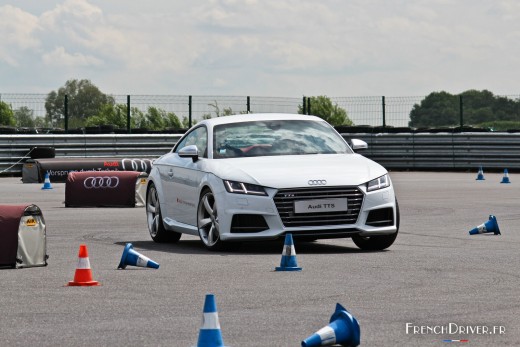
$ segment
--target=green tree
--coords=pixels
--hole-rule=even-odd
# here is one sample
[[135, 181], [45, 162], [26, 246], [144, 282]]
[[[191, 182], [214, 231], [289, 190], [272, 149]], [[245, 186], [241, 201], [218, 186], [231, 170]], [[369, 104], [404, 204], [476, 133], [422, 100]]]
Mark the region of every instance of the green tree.
[[155, 107], [149, 107], [146, 115], [147, 123], [147, 128], [151, 130], [160, 130], [164, 129], [165, 125], [164, 119], [164, 115], [166, 112]]
[[459, 100], [457, 96], [443, 91], [440, 92], [431, 92], [426, 98], [422, 100], [420, 104], [415, 104], [410, 113], [410, 119], [409, 126], [418, 128], [425, 127], [452, 126], [459, 124]]
[[7, 103], [0, 101], [0, 125], [15, 126], [16, 122], [11, 107]]
[[114, 125], [119, 128], [127, 128], [127, 105], [123, 104], [103, 104], [96, 115], [87, 118], [85, 125], [89, 126], [109, 125], [108, 124]]
[[166, 128], [181, 129], [183, 128], [183, 125], [175, 113], [171, 112], [167, 112], [165, 116], [165, 126]]
[[131, 108], [131, 127], [134, 128], [139, 128], [143, 129], [145, 128], [149, 129], [149, 124], [146, 116], [143, 112], [136, 108]]
[[[336, 104], [332, 103], [331, 99], [326, 96], [318, 96], [316, 97], [310, 97], [310, 114], [317, 116], [323, 119], [329, 123], [334, 126], [349, 125], [353, 125], [353, 122], [349, 118], [346, 110], [340, 107]], [[298, 113], [303, 115], [303, 108], [300, 104], [298, 107]]]
[[34, 127], [39, 128], [45, 128], [49, 127], [49, 124], [45, 117], [36, 117], [34, 120]]
[[76, 124], [78, 124], [90, 117], [98, 114], [104, 104], [114, 104], [114, 99], [110, 96], [105, 95], [93, 84], [88, 80], [83, 80], [71, 79], [66, 82], [64, 86], [55, 91], [51, 91], [47, 96], [45, 104], [47, 120], [56, 126], [63, 126], [64, 122], [64, 108], [65, 94], [68, 98], [68, 110], [69, 120], [77, 119]]
[[150, 107], [147, 114], [148, 120], [151, 124], [151, 129], [157, 130], [161, 130], [167, 128], [180, 129], [183, 127], [179, 119], [176, 114], [172, 112], [168, 112], [162, 109], [157, 109], [153, 107]]
[[17, 128], [18, 127], [34, 127], [35, 125], [33, 114], [34, 112], [26, 106], [22, 106], [14, 111], [14, 116]]
[[487, 90], [468, 90], [460, 94], [454, 95], [443, 91], [430, 93], [420, 104], [415, 104], [410, 113], [410, 119], [409, 126], [415, 127], [460, 126], [460, 103], [462, 99], [463, 113], [463, 121], [465, 125], [481, 126], [482, 127], [499, 122], [503, 122], [503, 124], [513, 124], [508, 122], [520, 121], [520, 101], [504, 97], [496, 96], [491, 92]]
[[[185, 116], [182, 119], [182, 128], [184, 129], [188, 129], [190, 126], [189, 122], [189, 118]], [[197, 122], [196, 120], [192, 120], [192, 126], [196, 124]]]

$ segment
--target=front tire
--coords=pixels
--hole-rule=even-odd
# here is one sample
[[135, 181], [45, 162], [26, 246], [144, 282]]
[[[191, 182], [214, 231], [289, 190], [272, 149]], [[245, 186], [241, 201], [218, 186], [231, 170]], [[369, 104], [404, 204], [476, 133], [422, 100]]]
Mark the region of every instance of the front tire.
[[352, 240], [359, 248], [363, 250], [374, 251], [378, 251], [383, 250], [389, 247], [393, 244], [397, 237], [399, 228], [400, 220], [400, 215], [399, 206], [396, 200], [396, 224], [397, 230], [395, 233], [388, 235], [379, 235], [375, 236], [365, 237], [358, 235], [352, 236]]
[[148, 229], [151, 237], [155, 242], [162, 243], [167, 243], [165, 242], [173, 243], [178, 242], [181, 237], [181, 233], [166, 230], [163, 224], [162, 217], [157, 189], [153, 183], [148, 186], [147, 195], [147, 201], [146, 205], [147, 221]]
[[220, 231], [218, 211], [216, 200], [210, 189], [205, 189], [202, 194], [198, 205], [197, 214], [197, 223], [199, 235], [202, 242], [207, 249], [213, 251], [219, 251], [224, 249], [225, 244], [220, 238]]

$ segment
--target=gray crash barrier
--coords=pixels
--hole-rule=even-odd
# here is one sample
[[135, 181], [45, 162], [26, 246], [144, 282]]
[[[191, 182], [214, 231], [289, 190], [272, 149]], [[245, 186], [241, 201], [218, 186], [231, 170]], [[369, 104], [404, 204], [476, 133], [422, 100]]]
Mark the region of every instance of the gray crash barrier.
[[129, 207], [144, 206], [145, 200], [147, 180], [148, 174], [144, 172], [124, 171], [110, 171], [108, 172], [90, 171], [84, 172], [73, 172], [69, 173], [65, 186], [65, 207]]
[[31, 204], [29, 205], [0, 205], [0, 267], [22, 268], [29, 267], [46, 266], [48, 257], [46, 246], [46, 225], [40, 208], [35, 205]]

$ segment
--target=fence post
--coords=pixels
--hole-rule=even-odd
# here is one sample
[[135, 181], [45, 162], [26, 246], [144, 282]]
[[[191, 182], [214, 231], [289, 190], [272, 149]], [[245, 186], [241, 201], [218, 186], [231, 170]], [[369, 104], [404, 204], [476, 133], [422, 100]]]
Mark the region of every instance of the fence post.
[[249, 114], [251, 112], [250, 107], [250, 96], [247, 96], [247, 113]]
[[459, 95], [459, 104], [460, 122], [460, 126], [462, 130], [464, 124], [463, 115], [463, 96], [461, 95]]
[[382, 96], [382, 125], [384, 129], [386, 126], [386, 111], [385, 96]]
[[304, 114], [305, 116], [306, 112], [306, 98], [307, 97], [303, 96], [302, 105], [302, 114]]
[[66, 134], [68, 131], [68, 95], [65, 95], [64, 102], [64, 128]]
[[192, 126], [192, 95], [189, 95], [189, 109], [188, 114], [189, 118], [189, 122], [188, 124], [190, 129]]
[[131, 99], [130, 95], [127, 95], [127, 133], [130, 134], [131, 132]]

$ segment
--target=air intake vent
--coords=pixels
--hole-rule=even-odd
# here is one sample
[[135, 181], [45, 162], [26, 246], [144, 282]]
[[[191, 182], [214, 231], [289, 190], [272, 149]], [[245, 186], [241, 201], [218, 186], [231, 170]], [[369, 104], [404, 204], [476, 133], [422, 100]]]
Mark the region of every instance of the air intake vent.
[[392, 226], [394, 225], [393, 210], [391, 207], [387, 208], [378, 209], [370, 211], [367, 218], [366, 225], [377, 227]]
[[269, 228], [263, 216], [259, 215], [249, 214], [237, 214], [233, 216], [231, 226], [230, 233], [255, 233], [263, 231], [269, 229]]

